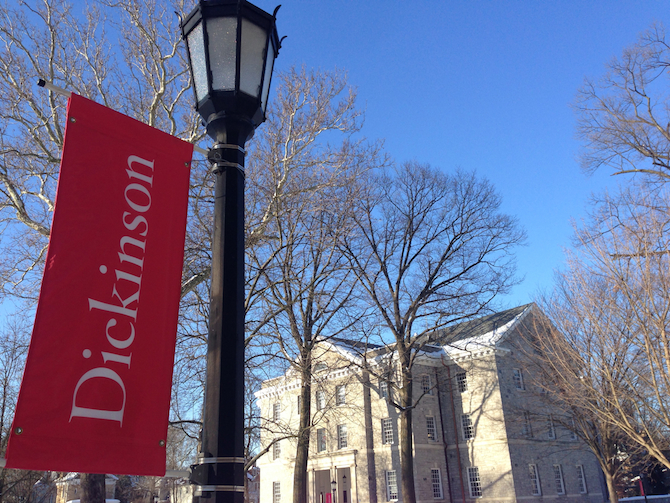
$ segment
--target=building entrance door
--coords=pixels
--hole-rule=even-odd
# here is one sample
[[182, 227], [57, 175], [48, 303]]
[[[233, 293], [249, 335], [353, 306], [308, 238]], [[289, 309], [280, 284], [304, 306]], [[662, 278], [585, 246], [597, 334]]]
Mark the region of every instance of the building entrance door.
[[314, 482], [315, 498], [312, 500], [316, 503], [332, 503], [330, 470], [320, 470], [314, 472]]

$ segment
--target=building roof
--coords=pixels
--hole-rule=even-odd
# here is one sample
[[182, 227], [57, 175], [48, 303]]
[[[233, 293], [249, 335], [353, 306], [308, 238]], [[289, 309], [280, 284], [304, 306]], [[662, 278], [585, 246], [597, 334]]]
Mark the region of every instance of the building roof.
[[448, 345], [468, 339], [480, 338], [488, 334], [499, 333], [506, 330], [511, 322], [515, 321], [519, 315], [523, 314], [533, 304], [527, 304], [504, 311], [492, 314], [444, 328], [440, 330], [434, 335], [430, 337], [431, 344], [440, 345]]
[[[427, 342], [420, 350], [426, 354], [443, 354], [452, 355], [460, 353], [476, 351], [485, 347], [493, 347], [500, 342], [514, 325], [527, 314], [533, 304], [528, 304], [449, 326], [429, 335]], [[342, 350], [358, 354], [367, 353], [371, 356], [376, 357], [394, 352], [394, 342], [385, 346], [362, 342], [357, 342], [336, 338], [332, 338], [328, 340], [335, 346]]]

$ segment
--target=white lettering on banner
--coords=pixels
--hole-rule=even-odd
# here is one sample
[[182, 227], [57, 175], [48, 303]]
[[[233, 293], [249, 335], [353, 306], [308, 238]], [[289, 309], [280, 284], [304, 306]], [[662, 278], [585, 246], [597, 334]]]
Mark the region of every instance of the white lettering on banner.
[[[134, 342], [136, 333], [134, 324], [137, 320], [139, 306], [144, 256], [149, 225], [147, 219], [138, 213], [146, 213], [150, 208], [152, 203], [150, 190], [153, 185], [154, 162], [133, 155], [128, 157], [126, 173], [131, 181], [124, 189], [124, 201], [133, 212], [124, 211], [121, 218], [125, 228], [134, 234], [120, 237], [118, 255], [119, 269], [115, 269], [115, 281], [109, 301], [100, 301], [88, 297], [89, 311], [96, 310], [124, 317], [120, 323], [115, 317], [108, 318], [104, 331], [107, 342], [116, 350], [127, 350]], [[120, 354], [100, 350], [100, 355], [105, 366], [92, 369], [83, 374], [74, 388], [70, 421], [75, 417], [117, 421], [122, 427], [126, 401], [126, 389], [124, 381], [118, 372], [130, 369], [132, 353]], [[91, 408], [77, 405], [77, 395], [82, 385], [90, 381], [86, 388], [102, 383], [102, 379], [116, 383], [122, 392], [123, 398], [120, 408], [102, 409]], [[81, 353], [87, 360], [93, 354], [88, 348]], [[101, 265], [99, 269], [102, 274], [106, 274], [108, 269], [106, 265]], [[124, 292], [125, 298], [118, 291]], [[119, 323], [119, 327], [112, 331]], [[126, 322], [129, 327], [124, 328]]]

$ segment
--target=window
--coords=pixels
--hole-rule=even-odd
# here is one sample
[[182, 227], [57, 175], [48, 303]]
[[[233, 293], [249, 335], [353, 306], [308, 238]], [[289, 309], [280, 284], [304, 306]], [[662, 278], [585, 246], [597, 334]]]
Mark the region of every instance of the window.
[[273, 452], [272, 456], [273, 460], [278, 460], [281, 456], [281, 448], [280, 443], [281, 442], [277, 441], [273, 444]]
[[433, 499], [443, 499], [443, 494], [441, 478], [441, 474], [439, 469], [431, 469], [431, 478], [433, 495]]
[[321, 429], [317, 429], [317, 452], [322, 452], [326, 451], [326, 430], [323, 428], [319, 428]]
[[338, 445], [338, 449], [343, 449], [347, 447], [347, 426], [345, 425], [338, 425], [337, 428]]
[[577, 440], [577, 426], [573, 415], [571, 418], [571, 422], [570, 439], [574, 441]]
[[345, 405], [346, 389], [345, 385], [340, 385], [336, 387], [336, 405]]
[[436, 428], [435, 421], [434, 417], [426, 417], [427, 436], [428, 440], [435, 441], [436, 441]]
[[379, 394], [380, 398], [388, 398], [388, 382], [386, 381], [380, 380], [379, 383]]
[[429, 374], [426, 374], [422, 375], [422, 382], [421, 380], [422, 392], [425, 394], [432, 395], [433, 393], [433, 389], [431, 380], [431, 376]]
[[550, 439], [556, 439], [556, 434], [555, 427], [552, 414], [547, 419], [547, 438]]
[[465, 393], [468, 389], [467, 375], [466, 372], [461, 372], [456, 375], [456, 380], [458, 389], [460, 393]]
[[528, 464], [529, 471], [529, 475], [531, 486], [531, 495], [541, 496], [541, 488], [539, 476], [539, 473], [537, 469], [537, 465], [533, 464]]
[[468, 476], [469, 490], [471, 498], [475, 498], [482, 497], [482, 490], [480, 476], [478, 467], [467, 467]]
[[584, 469], [583, 465], [577, 465], [576, 468], [577, 472], [578, 486], [579, 491], [581, 494], [585, 494], [588, 492], [584, 470]]
[[273, 482], [273, 503], [280, 503], [281, 501], [280, 482]]
[[513, 368], [513, 378], [514, 384], [516, 389], [521, 390], [525, 390], [525, 388], [522, 371], [519, 369], [515, 368], [514, 370]]
[[390, 471], [386, 471], [386, 477], [387, 497], [387, 501], [398, 501], [398, 492], [397, 485], [396, 470], [392, 470]]
[[391, 418], [386, 418], [381, 420], [382, 434], [382, 444], [394, 444], [393, 423]]
[[523, 413], [522, 434], [527, 437], [533, 437], [531, 421], [530, 414], [528, 411], [524, 411]]
[[324, 363], [317, 363], [314, 367], [313, 371], [316, 372], [318, 372], [323, 371], [327, 369], [327, 365]]
[[562, 468], [560, 464], [556, 464], [558, 465], [553, 465], [556, 488], [557, 495], [561, 495], [565, 494], [565, 489], [563, 477]]
[[316, 394], [316, 407], [318, 411], [324, 410], [326, 405], [325, 392], [323, 391], [317, 391]]
[[474, 429], [470, 414], [463, 414], [461, 417], [462, 428], [463, 438], [466, 440], [472, 439], [474, 436]]
[[273, 406], [273, 419], [274, 421], [278, 421], [280, 420], [280, 416], [281, 408], [280, 403], [274, 403]]

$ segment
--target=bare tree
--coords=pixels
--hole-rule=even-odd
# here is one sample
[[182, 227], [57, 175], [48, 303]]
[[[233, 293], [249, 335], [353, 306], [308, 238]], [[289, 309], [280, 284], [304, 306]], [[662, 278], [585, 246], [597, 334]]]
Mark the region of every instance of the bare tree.
[[591, 172], [603, 166], [614, 168], [615, 174], [628, 173], [643, 173], [660, 180], [670, 180], [670, 116], [667, 99], [667, 80], [670, 67], [670, 47], [667, 42], [664, 27], [659, 24], [644, 32], [635, 44], [624, 50], [622, 56], [611, 61], [607, 66], [607, 73], [600, 80], [587, 80], [580, 90], [576, 107], [578, 122], [578, 134], [587, 143], [582, 159], [583, 168]]
[[608, 287], [599, 277], [592, 275], [577, 262], [571, 261], [568, 271], [556, 274], [556, 286], [551, 296], [546, 296], [537, 301], [546, 316], [535, 316], [524, 338], [519, 341], [516, 350], [529, 370], [531, 389], [535, 390], [534, 399], [553, 412], [551, 420], [584, 442], [594, 454], [604, 474], [610, 501], [618, 502], [617, 487], [633, 467], [643, 450], [639, 445], [630, 441], [618, 425], [607, 418], [618, 414], [612, 402], [616, 396], [627, 396], [628, 359], [621, 356], [628, 353], [630, 340], [625, 327], [620, 324], [608, 301], [602, 297]]
[[449, 324], [481, 313], [490, 308], [496, 296], [507, 291], [515, 282], [512, 249], [523, 242], [524, 235], [513, 218], [499, 212], [500, 200], [490, 183], [471, 173], [461, 172], [446, 174], [424, 165], [406, 163], [389, 174], [383, 174], [370, 181], [354, 214], [358, 231], [344, 245], [345, 251], [380, 324], [393, 341], [394, 358], [398, 361], [399, 376], [395, 385], [393, 404], [400, 412], [400, 450], [402, 499], [409, 503], [416, 501], [412, 452], [412, 411], [414, 407], [412, 369], [418, 353], [429, 340], [429, 334]]
[[[29, 325], [25, 316], [15, 315], [9, 318], [7, 323], [0, 331], [0, 457], [4, 457], [8, 440], [22, 372], [28, 347], [29, 333]], [[24, 501], [29, 500], [34, 483], [42, 476], [42, 472], [10, 470], [0, 467], [0, 502], [4, 503]]]
[[[355, 105], [355, 93], [347, 87], [345, 77], [340, 72], [319, 74], [302, 70], [283, 75], [274, 113], [255, 146], [257, 155], [252, 158], [253, 174], [250, 195], [253, 222], [247, 238], [249, 244], [248, 337], [255, 338], [250, 346], [252, 356], [265, 361], [268, 347], [296, 372], [301, 383], [300, 417], [296, 435], [297, 441], [292, 501], [299, 503], [307, 503], [307, 465], [313, 417], [311, 409], [314, 351], [319, 343], [350, 329], [361, 316], [356, 312], [356, 278], [337, 244], [354, 229], [351, 212], [364, 172], [384, 161], [378, 154], [378, 147], [353, 138], [360, 128], [360, 114]], [[274, 187], [274, 192], [268, 193], [267, 187]], [[328, 135], [328, 143], [321, 138]]]
[[561, 334], [545, 340], [555, 355], [556, 379], [560, 379], [565, 393], [572, 396], [599, 429], [622, 432], [627, 438], [665, 466], [670, 468], [670, 462], [662, 452], [669, 448], [670, 402], [667, 397], [670, 390], [670, 299], [667, 293], [670, 287], [670, 257], [664, 251], [670, 249], [670, 194], [665, 187], [653, 188], [643, 185], [634, 185], [613, 196], [605, 195], [598, 199], [588, 223], [577, 231], [577, 248], [569, 256], [567, 270], [557, 275], [556, 291], [544, 307]]

